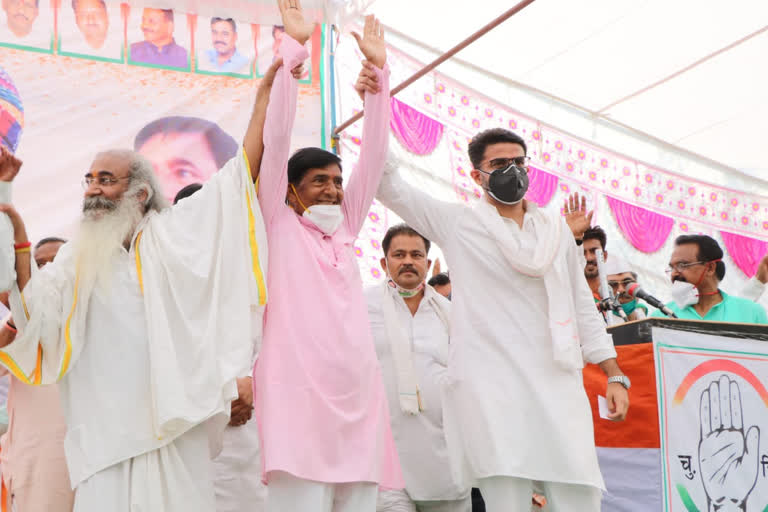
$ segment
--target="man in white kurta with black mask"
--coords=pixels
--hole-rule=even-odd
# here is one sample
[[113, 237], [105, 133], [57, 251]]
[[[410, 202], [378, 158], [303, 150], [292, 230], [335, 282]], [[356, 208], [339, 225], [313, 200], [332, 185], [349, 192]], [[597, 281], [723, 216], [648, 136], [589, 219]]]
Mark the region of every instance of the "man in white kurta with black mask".
[[[236, 379], [252, 355], [252, 343], [261, 322], [252, 322], [266, 301], [265, 272], [265, 235], [253, 183], [260, 162], [248, 163], [248, 156], [261, 155], [261, 124], [266, 104], [255, 110], [242, 150], [191, 198], [167, 208], [150, 163], [136, 152], [118, 149], [97, 154], [84, 179], [83, 215], [76, 239], [61, 248], [55, 261], [36, 273], [28, 252], [16, 251], [17, 285], [11, 293], [11, 308], [18, 332], [15, 341], [0, 350], [0, 361], [23, 383], [44, 385], [58, 381], [67, 430], [65, 449], [70, 478], [75, 491], [74, 512], [209, 512], [215, 509], [210, 447], [216, 445], [229, 416], [231, 401], [237, 397]], [[0, 210], [12, 219], [16, 248], [27, 244], [23, 221], [14, 208], [6, 204]], [[257, 98], [268, 99], [268, 90]]]
[[467, 512], [471, 511], [470, 488], [458, 481], [449, 469], [450, 463], [443, 427], [442, 392], [445, 382], [449, 343], [449, 326], [450, 302], [424, 282], [429, 266], [428, 254], [430, 242], [404, 223], [390, 228], [381, 241], [385, 256], [381, 260], [381, 265], [388, 277], [384, 283], [366, 290], [369, 316], [377, 354], [381, 367], [389, 405], [391, 425], [406, 485], [405, 490], [380, 490], [376, 512]]
[[548, 511], [598, 511], [604, 486], [596, 455], [590, 406], [583, 387], [581, 369], [585, 361], [599, 364], [608, 377], [606, 395], [613, 420], [623, 419], [628, 409], [628, 380], [618, 368], [615, 351], [583, 277], [583, 267], [564, 217], [546, 212], [523, 200], [528, 184], [525, 141], [510, 131], [495, 128], [476, 135], [468, 147], [474, 181], [486, 191], [474, 207], [439, 201], [406, 183], [399, 175], [397, 158], [392, 156], [376, 197], [417, 231], [441, 247], [451, 267], [452, 288], [451, 341], [448, 363], [448, 384], [444, 406], [446, 436], [455, 470], [480, 487], [488, 512], [530, 510], [533, 484], [538, 481], [549, 503]]

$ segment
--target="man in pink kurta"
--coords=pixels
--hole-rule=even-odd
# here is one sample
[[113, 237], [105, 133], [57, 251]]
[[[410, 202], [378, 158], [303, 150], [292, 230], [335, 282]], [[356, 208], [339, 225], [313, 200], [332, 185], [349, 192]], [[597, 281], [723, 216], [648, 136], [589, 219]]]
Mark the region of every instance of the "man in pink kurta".
[[[266, 311], [262, 346], [254, 370], [254, 403], [260, 430], [265, 478], [269, 486], [267, 512], [375, 511], [377, 484], [391, 488], [403, 488], [403, 480], [390, 428], [386, 396], [367, 317], [367, 311], [353, 245], [377, 190], [386, 155], [389, 123], [388, 69], [371, 66], [382, 85], [379, 94], [366, 93], [363, 139], [359, 163], [342, 193], [339, 164], [335, 184], [339, 191], [340, 225], [330, 227], [307, 213], [320, 203], [309, 204], [302, 183], [289, 181], [289, 152], [291, 131], [296, 111], [297, 83], [289, 71], [308, 57], [306, 49], [292, 35], [289, 21], [280, 49], [283, 65], [278, 71], [270, 98], [265, 125], [264, 148], [258, 192], [268, 238], [270, 265], [268, 272], [269, 300]], [[332, 160], [338, 158], [315, 147], [300, 150]], [[304, 216], [291, 206], [303, 202]]]

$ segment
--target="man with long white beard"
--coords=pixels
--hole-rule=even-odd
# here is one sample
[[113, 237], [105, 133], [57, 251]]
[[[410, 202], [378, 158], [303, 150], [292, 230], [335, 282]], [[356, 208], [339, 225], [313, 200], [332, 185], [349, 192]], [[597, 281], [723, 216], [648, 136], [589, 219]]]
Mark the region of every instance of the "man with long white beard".
[[[11, 305], [18, 332], [15, 342], [0, 350], [0, 360], [19, 380], [29, 384], [47, 384], [58, 381], [67, 429], [65, 449], [71, 482], [75, 490], [75, 512], [209, 512], [215, 509], [210, 446], [215, 444], [229, 418], [230, 402], [237, 397], [236, 380], [243, 364], [253, 356], [251, 342], [261, 324], [252, 320], [265, 303], [266, 240], [253, 182], [260, 166], [263, 122], [271, 84], [279, 61], [262, 81], [242, 151], [221, 169], [198, 193], [173, 207], [167, 207], [150, 163], [134, 151], [115, 150], [98, 153], [84, 179], [86, 189], [80, 228], [75, 241], [62, 247], [55, 261], [33, 276], [24, 224], [11, 205], [0, 206], [11, 218], [14, 230], [17, 283], [11, 294]], [[0, 161], [0, 181], [11, 175], [12, 161]]]

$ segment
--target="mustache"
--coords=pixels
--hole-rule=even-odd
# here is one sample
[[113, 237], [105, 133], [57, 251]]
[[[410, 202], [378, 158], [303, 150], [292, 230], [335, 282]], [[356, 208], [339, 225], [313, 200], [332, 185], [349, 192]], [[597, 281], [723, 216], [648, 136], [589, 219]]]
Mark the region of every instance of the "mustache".
[[418, 274], [418, 273], [415, 268], [416, 267], [408, 266], [407, 265], [402, 267], [401, 267], [398, 272], [398, 275], [402, 274], [406, 272], [412, 272]]
[[118, 202], [108, 199], [101, 197], [89, 197], [84, 199], [83, 204], [83, 212], [94, 210], [113, 211], [117, 208]]
[[218, 41], [218, 40], [213, 42], [214, 45], [225, 45], [228, 44], [224, 41]]
[[672, 282], [677, 282], [675, 281], [684, 282], [689, 282], [682, 276], [675, 276], [672, 280]]

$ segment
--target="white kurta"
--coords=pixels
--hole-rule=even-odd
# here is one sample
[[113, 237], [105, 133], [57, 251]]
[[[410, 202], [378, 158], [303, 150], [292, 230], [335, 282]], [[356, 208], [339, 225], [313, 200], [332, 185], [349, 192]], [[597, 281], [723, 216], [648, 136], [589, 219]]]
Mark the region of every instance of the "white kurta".
[[216, 498], [216, 512], [262, 512], [266, 511], [267, 488], [262, 481], [258, 423], [254, 417], [243, 426], [227, 426], [223, 435], [223, 448], [213, 462], [214, 472], [214, 487]]
[[[444, 405], [446, 433], [455, 468], [472, 482], [484, 477], [509, 476], [535, 480], [581, 484], [604, 488], [596, 456], [591, 412], [579, 370], [555, 364], [548, 314], [548, 299], [543, 280], [521, 274], [513, 268], [478, 216], [480, 212], [462, 205], [439, 201], [405, 183], [390, 161], [376, 197], [417, 231], [440, 246], [451, 268], [452, 294], [452, 332], [448, 366], [449, 385]], [[568, 276], [562, 290], [563, 300], [572, 300], [583, 357], [588, 362], [599, 362], [617, 356], [583, 275], [583, 267], [569, 229], [563, 227], [560, 251], [552, 262], [561, 275]], [[529, 203], [522, 230], [513, 220], [506, 224], [512, 236], [521, 245], [523, 254], [531, 254], [537, 242], [537, 226], [533, 216], [534, 208]]]
[[[198, 425], [205, 423], [215, 443], [228, 419], [230, 403], [237, 395], [235, 380], [252, 356], [253, 320], [266, 299], [262, 268], [266, 251], [258, 204], [244, 157], [241, 153], [226, 165], [196, 195], [158, 214], [152, 213], [143, 218], [129, 251], [121, 249], [115, 254], [111, 284], [105, 287], [79, 280], [71, 244], [64, 244], [54, 262], [34, 274], [21, 296], [16, 289], [11, 296], [12, 310], [19, 332], [15, 341], [0, 351], [0, 361], [25, 384], [47, 384], [60, 380], [62, 407], [68, 428], [65, 450], [73, 488], [102, 471], [127, 460], [163, 448]], [[148, 478], [161, 482], [167, 495], [182, 492], [187, 469], [172, 462], [186, 459], [182, 456], [175, 459], [163, 457], [164, 464], [144, 464]], [[182, 509], [211, 511], [208, 504], [198, 499], [196, 507]]]
[[[213, 460], [214, 474], [214, 487], [216, 498], [216, 512], [264, 512], [266, 504], [267, 487], [262, 483], [260, 446], [258, 424], [254, 416], [244, 426], [226, 426], [223, 435], [221, 450]], [[244, 363], [239, 377], [251, 377], [251, 372], [255, 361], [257, 349], [260, 340], [254, 340], [254, 357]], [[261, 321], [261, 315], [254, 317], [254, 321]]]
[[398, 399], [398, 387], [391, 347], [384, 321], [383, 302], [385, 289], [392, 290], [385, 284], [365, 289], [369, 316], [377, 354], [381, 367], [389, 405], [391, 427], [400, 460], [408, 494], [413, 501], [455, 500], [466, 497], [471, 489], [458, 481], [452, 473], [445, 470], [451, 465], [443, 428], [443, 391], [446, 379], [449, 347], [449, 335], [446, 327], [436, 312], [431, 302], [435, 301], [446, 315], [450, 312], [451, 303], [428, 285], [416, 314], [412, 315], [402, 297], [396, 296], [396, 314], [411, 342], [413, 367], [424, 408], [421, 413], [414, 415], [403, 412]]

